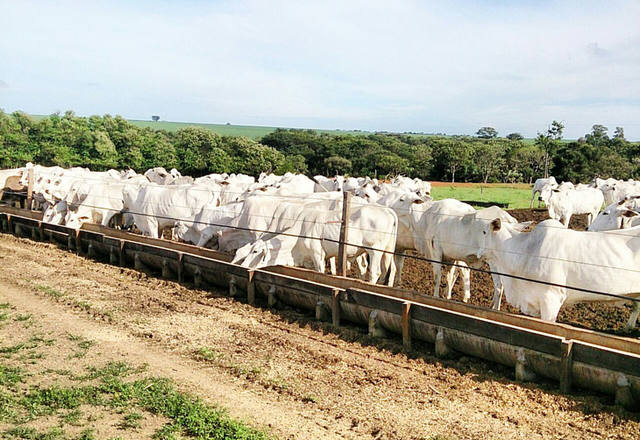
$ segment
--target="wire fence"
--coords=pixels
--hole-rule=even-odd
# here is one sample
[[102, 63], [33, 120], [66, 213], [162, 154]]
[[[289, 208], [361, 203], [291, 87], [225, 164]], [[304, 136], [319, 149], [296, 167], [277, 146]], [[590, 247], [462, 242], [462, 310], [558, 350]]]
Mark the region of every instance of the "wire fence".
[[[243, 226], [235, 224], [198, 220], [194, 218], [179, 218], [174, 216], [127, 210], [121, 212], [135, 216], [148, 217], [174, 224], [181, 221], [186, 224], [237, 230], [258, 234], [289, 237], [299, 239], [319, 240], [341, 245], [359, 248], [365, 251], [377, 252], [410, 258], [430, 263], [467, 269], [480, 273], [505, 277], [547, 286], [571, 290], [631, 302], [640, 303], [640, 299], [624, 295], [607, 292], [543, 280], [531, 278], [493, 270], [475, 267], [470, 267], [458, 261], [445, 261], [423, 255], [411, 255], [400, 252], [377, 248], [359, 243], [344, 241], [327, 236], [302, 235], [290, 227], [285, 230], [273, 230], [266, 226], [264, 228]], [[485, 248], [485, 249], [506, 254], [522, 256], [528, 258], [537, 258], [572, 264], [582, 265], [626, 272], [640, 273], [640, 270], [582, 261], [572, 260], [542, 255], [536, 255], [519, 252]], [[108, 207], [80, 202], [74, 206], [109, 211], [119, 211], [112, 206]], [[383, 231], [357, 227], [349, 224], [349, 229], [369, 233], [397, 234], [397, 232]], [[475, 250], [476, 248], [464, 243], [438, 240], [439, 243]], [[298, 218], [280, 218], [292, 222], [313, 222], [315, 221]], [[248, 218], [256, 216], [267, 219], [273, 219], [273, 215], [250, 214]], [[330, 222], [318, 222], [322, 225], [335, 224], [339, 222], [332, 221]], [[334, 214], [336, 219], [340, 219], [341, 215], [336, 208]], [[105, 197], [105, 200], [123, 200], [113, 197]], [[24, 193], [12, 192], [4, 192], [8, 194], [24, 195]], [[214, 209], [226, 209], [224, 205]], [[227, 211], [235, 215], [237, 211]], [[628, 235], [632, 238], [639, 238], [634, 235]], [[452, 215], [452, 217], [464, 217], [459, 215]], [[380, 205], [380, 208], [391, 209]], [[327, 203], [327, 199], [319, 199]], [[300, 204], [301, 209], [307, 208]], [[366, 206], [376, 206], [367, 204]]]

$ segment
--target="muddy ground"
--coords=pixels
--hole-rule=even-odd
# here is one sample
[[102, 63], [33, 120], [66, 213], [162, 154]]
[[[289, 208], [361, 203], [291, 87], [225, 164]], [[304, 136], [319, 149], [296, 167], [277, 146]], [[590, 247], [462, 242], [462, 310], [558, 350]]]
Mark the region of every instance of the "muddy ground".
[[270, 310], [253, 307], [208, 291], [196, 290], [130, 270], [90, 261], [47, 244], [0, 234], [0, 301], [12, 302], [24, 313], [31, 313], [47, 325], [58, 322], [68, 332], [77, 332], [115, 344], [121, 352], [106, 350], [104, 356], [136, 357], [136, 363], [146, 360], [151, 366], [209, 401], [229, 408], [232, 416], [241, 418], [282, 438], [449, 439], [539, 439], [556, 438], [579, 439], [604, 438], [631, 439], [640, 438], [640, 417], [613, 405], [612, 398], [579, 391], [569, 396], [559, 395], [555, 383], [520, 384], [513, 381], [513, 370], [466, 357], [442, 361], [433, 355], [432, 346], [417, 344], [413, 353], [405, 354], [398, 339], [371, 340], [363, 329], [349, 327], [337, 329], [315, 321], [313, 316], [289, 309]]

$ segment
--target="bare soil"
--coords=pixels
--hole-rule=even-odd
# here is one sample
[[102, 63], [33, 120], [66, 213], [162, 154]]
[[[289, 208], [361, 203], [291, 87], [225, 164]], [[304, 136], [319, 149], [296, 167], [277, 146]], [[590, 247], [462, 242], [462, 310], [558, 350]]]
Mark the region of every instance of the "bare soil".
[[263, 310], [208, 291], [196, 290], [130, 270], [90, 261], [47, 244], [0, 234], [0, 301], [12, 302], [48, 326], [99, 341], [103, 357], [149, 363], [150, 372], [171, 377], [185, 388], [229, 409], [232, 415], [269, 430], [281, 438], [463, 439], [516, 438], [536, 439], [551, 438], [584, 439], [606, 438], [633, 439], [640, 438], [640, 417], [613, 405], [611, 397], [578, 392], [570, 396], [559, 395], [554, 383], [522, 384], [513, 381], [513, 371], [475, 359], [463, 358], [442, 361], [434, 356], [430, 345], [416, 345], [414, 353], [404, 354], [399, 339], [372, 340], [360, 328], [333, 329], [330, 325], [314, 321], [312, 316], [293, 310]]

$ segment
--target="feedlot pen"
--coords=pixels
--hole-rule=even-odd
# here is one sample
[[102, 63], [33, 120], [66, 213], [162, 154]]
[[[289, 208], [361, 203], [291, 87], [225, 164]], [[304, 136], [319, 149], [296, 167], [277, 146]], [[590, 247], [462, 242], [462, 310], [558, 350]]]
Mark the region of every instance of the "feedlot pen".
[[346, 321], [368, 327], [370, 335], [380, 337], [393, 333], [401, 335], [406, 350], [411, 350], [412, 340], [416, 339], [435, 344], [436, 354], [443, 357], [457, 352], [514, 367], [517, 380], [534, 380], [536, 375], [558, 381], [561, 391], [567, 393], [574, 386], [614, 395], [617, 403], [633, 410], [640, 410], [640, 341], [480, 307], [426, 296], [409, 290], [370, 284], [359, 280], [333, 276], [299, 268], [283, 267], [253, 270], [229, 263], [230, 256], [213, 251], [167, 240], [150, 238], [89, 224], [77, 231], [68, 227], [43, 223], [40, 212], [0, 206], [0, 220], [2, 231], [37, 240], [51, 241], [89, 258], [106, 259], [112, 264], [153, 272], [182, 282], [188, 280], [199, 286], [211, 285], [228, 289], [229, 295], [252, 304], [260, 303], [274, 308], [280, 303], [315, 311], [317, 319], [328, 320], [337, 326]]

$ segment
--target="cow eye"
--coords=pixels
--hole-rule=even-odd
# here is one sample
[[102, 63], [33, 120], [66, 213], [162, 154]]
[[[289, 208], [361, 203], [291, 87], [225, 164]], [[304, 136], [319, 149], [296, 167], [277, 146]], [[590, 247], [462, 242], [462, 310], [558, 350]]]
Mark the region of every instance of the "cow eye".
[[483, 231], [483, 235], [486, 235], [486, 231]]
[[610, 215], [606, 212], [601, 213], [604, 215]]

